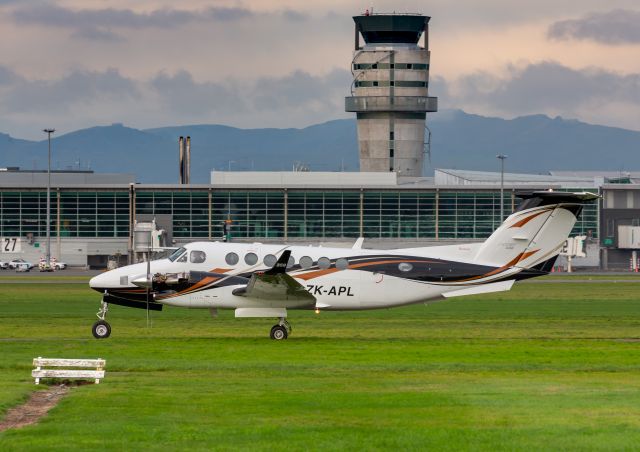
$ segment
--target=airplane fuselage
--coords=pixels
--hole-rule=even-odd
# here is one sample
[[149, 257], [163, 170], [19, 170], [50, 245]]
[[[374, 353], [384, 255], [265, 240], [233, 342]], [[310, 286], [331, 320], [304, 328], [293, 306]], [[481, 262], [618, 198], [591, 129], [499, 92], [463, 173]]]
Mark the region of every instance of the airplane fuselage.
[[[150, 274], [190, 272], [205, 272], [218, 275], [215, 280], [206, 282], [197, 287], [166, 294], [154, 293], [153, 302], [169, 305], [196, 308], [220, 308], [224, 309], [274, 307], [283, 305], [278, 299], [270, 302], [233, 295], [233, 290], [247, 284], [241, 280], [234, 281], [234, 277], [248, 278], [252, 273], [268, 270], [275, 261], [275, 257], [285, 250], [291, 250], [291, 262], [286, 272], [298, 281], [317, 300], [314, 306], [285, 306], [291, 309], [355, 310], [392, 307], [438, 299], [446, 293], [476, 286], [481, 282], [504, 280], [505, 274], [485, 276], [497, 268], [463, 261], [465, 254], [471, 258], [479, 244], [393, 250], [367, 250], [361, 249], [212, 242], [195, 242], [186, 245], [182, 254], [174, 259], [153, 260], [150, 264]], [[90, 286], [98, 291], [145, 301], [147, 291], [130, 282], [146, 277], [147, 263], [139, 263], [108, 272], [93, 279]], [[510, 274], [515, 272], [504, 269]]]

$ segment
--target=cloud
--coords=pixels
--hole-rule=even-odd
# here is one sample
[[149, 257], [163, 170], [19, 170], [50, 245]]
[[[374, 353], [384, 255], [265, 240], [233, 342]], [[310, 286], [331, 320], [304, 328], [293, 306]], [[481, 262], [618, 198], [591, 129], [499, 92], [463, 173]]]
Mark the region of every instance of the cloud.
[[288, 9], [287, 9], [282, 12], [283, 17], [288, 21], [293, 22], [303, 22], [307, 20], [308, 16], [300, 12]]
[[97, 41], [116, 42], [125, 39], [112, 30], [117, 29], [130, 29], [153, 28], [159, 29], [176, 28], [192, 23], [205, 21], [228, 22], [233, 22], [254, 16], [254, 13], [247, 9], [236, 7], [211, 7], [201, 11], [196, 11], [172, 9], [159, 9], [144, 13], [138, 12], [128, 9], [82, 9], [76, 10], [53, 5], [32, 5], [15, 9], [12, 13], [13, 19], [19, 24], [62, 28], [74, 30], [73, 37]]
[[0, 80], [3, 74], [10, 74], [8, 81], [4, 83], [0, 91], [1, 109], [7, 115], [30, 113], [38, 113], [44, 110], [48, 110], [54, 114], [71, 111], [73, 106], [79, 103], [99, 103], [103, 100], [119, 100], [134, 97], [138, 97], [140, 93], [134, 81], [124, 77], [115, 68], [100, 72], [88, 71], [75, 71], [62, 78], [55, 80], [30, 80], [12, 73], [4, 67], [0, 67]]
[[232, 82], [196, 82], [189, 72], [182, 70], [172, 75], [161, 73], [155, 76], [149, 83], [151, 87], [164, 105], [177, 114], [192, 116], [202, 115], [214, 111], [227, 111], [242, 112], [247, 110], [247, 101]]
[[351, 74], [345, 70], [335, 69], [326, 75], [318, 76], [299, 70], [283, 77], [271, 78], [262, 78], [256, 81], [254, 103], [258, 109], [276, 109], [305, 107], [312, 108], [327, 108], [335, 105], [335, 99], [339, 97], [341, 105], [343, 101], [341, 97], [345, 96], [352, 79]]
[[19, 79], [19, 77], [10, 69], [4, 66], [0, 66], [0, 86], [3, 85], [8, 85], [15, 82], [15, 81]]
[[13, 12], [13, 17], [17, 23], [69, 28], [85, 28], [102, 27], [125, 28], [163, 28], [179, 26], [198, 19], [200, 15], [189, 11], [164, 9], [156, 10], [146, 13], [140, 13], [126, 9], [90, 9], [74, 10], [53, 5], [38, 5], [19, 8]]
[[609, 45], [632, 44], [640, 44], [640, 11], [626, 10], [618, 9], [602, 13], [592, 13], [579, 19], [574, 19], [559, 21], [552, 24], [547, 31], [547, 35], [550, 39], [563, 40], [575, 39], [580, 40], [590, 40]]
[[[66, 28], [86, 28], [105, 27], [119, 29], [160, 28], [160, 29], [175, 28], [194, 22], [233, 22], [257, 17], [268, 13], [258, 13], [242, 7], [211, 7], [201, 10], [159, 9], [148, 12], [139, 12], [129, 9], [73, 9], [52, 5], [32, 5], [16, 9], [12, 12], [13, 19], [18, 23], [32, 25], [39, 25]], [[282, 17], [289, 21], [302, 21], [307, 18], [303, 13], [288, 9], [269, 14]]]
[[217, 81], [197, 81], [189, 71], [181, 70], [173, 73], [161, 72], [147, 79], [135, 79], [122, 75], [118, 70], [92, 71], [77, 70], [57, 79], [28, 79], [0, 65], [0, 116], [7, 131], [17, 136], [28, 135], [34, 130], [34, 124], [56, 122], [58, 128], [75, 129], [105, 122], [124, 122], [140, 127], [153, 127], [161, 124], [194, 123], [220, 123], [248, 127], [288, 127], [303, 126], [344, 116], [343, 105], [351, 78], [348, 71], [335, 69], [324, 75], [312, 75], [303, 71], [296, 71], [281, 77], [260, 77], [248, 80], [228, 79]]
[[342, 108], [343, 98], [351, 80], [349, 71], [335, 69], [325, 75], [313, 75], [299, 70], [281, 77], [262, 77], [254, 80], [214, 82], [196, 82], [189, 72], [183, 70], [171, 75], [162, 72], [151, 80], [150, 84], [165, 105], [177, 112], [192, 115], [217, 111], [239, 113], [251, 112], [256, 113], [267, 111], [284, 113], [291, 110], [305, 110], [324, 111], [329, 115], [338, 108]]
[[235, 21], [247, 18], [254, 16], [254, 13], [247, 9], [235, 7], [236, 8], [223, 8], [211, 8], [205, 11], [204, 16], [220, 21], [227, 22]]
[[72, 38], [74, 38], [92, 41], [101, 42], [122, 42], [127, 40], [125, 38], [107, 29], [99, 28], [81, 28], [71, 34]]
[[[518, 67], [509, 67], [505, 76], [499, 76], [485, 72], [476, 72], [442, 84], [450, 96], [444, 103], [447, 107], [459, 107], [493, 114], [512, 115], [543, 113], [585, 118], [599, 118], [598, 114], [613, 106], [628, 105], [637, 110], [640, 102], [640, 74], [624, 75], [598, 68], [573, 69], [556, 62], [549, 61]], [[624, 126], [638, 128], [629, 121]], [[439, 95], [434, 90], [433, 95]]]

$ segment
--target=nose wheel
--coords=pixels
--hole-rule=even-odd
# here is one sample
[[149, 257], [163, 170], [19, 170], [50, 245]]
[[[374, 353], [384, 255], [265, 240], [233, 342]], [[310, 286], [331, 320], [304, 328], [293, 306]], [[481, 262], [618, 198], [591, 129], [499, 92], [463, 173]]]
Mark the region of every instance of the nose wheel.
[[94, 322], [92, 330], [93, 336], [97, 339], [109, 338], [111, 332], [111, 328], [108, 322], [101, 320]]
[[105, 319], [108, 311], [108, 303], [101, 301], [100, 309], [97, 314], [99, 320], [94, 323], [92, 327], [92, 332], [93, 336], [97, 339], [101, 339], [108, 338], [111, 332], [111, 328], [109, 324]]
[[287, 339], [292, 330], [291, 326], [288, 321], [284, 318], [280, 318], [279, 323], [273, 326], [270, 333], [270, 338], [276, 340], [282, 340]]

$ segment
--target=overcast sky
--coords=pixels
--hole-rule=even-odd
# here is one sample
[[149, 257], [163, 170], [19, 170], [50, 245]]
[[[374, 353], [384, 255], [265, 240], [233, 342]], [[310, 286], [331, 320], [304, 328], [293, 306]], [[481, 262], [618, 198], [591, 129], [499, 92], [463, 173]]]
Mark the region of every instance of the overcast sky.
[[[41, 138], [43, 127], [55, 127], [62, 133], [85, 127], [121, 122], [136, 128], [199, 123], [218, 123], [247, 128], [262, 127], [301, 127], [319, 122], [351, 116], [343, 111], [351, 80], [349, 69], [353, 48], [353, 15], [362, 13], [371, 3], [347, 0], [196, 0], [168, 1], [80, 0], [38, 1], [0, 0], [0, 131], [22, 138]], [[539, 113], [640, 130], [640, 2], [636, 0], [476, 0], [386, 1], [373, 2], [375, 12], [416, 12], [431, 16], [431, 95], [439, 97], [440, 108], [460, 108], [472, 113], [510, 117]]]

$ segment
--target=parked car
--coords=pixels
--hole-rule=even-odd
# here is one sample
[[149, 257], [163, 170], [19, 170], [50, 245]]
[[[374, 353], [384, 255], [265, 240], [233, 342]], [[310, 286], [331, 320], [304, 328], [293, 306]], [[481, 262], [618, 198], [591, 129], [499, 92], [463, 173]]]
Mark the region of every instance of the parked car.
[[28, 267], [27, 271], [32, 269], [34, 266], [32, 263], [20, 258], [18, 258], [10, 261], [8, 265], [10, 269], [16, 269], [19, 267], [17, 266], [24, 267]]
[[52, 262], [52, 266], [57, 270], [62, 270], [67, 268], [67, 264], [63, 262]]
[[0, 259], [0, 269], [4, 270], [9, 268], [9, 263], [4, 261], [1, 261]]
[[15, 268], [16, 272], [29, 272], [33, 266], [28, 262], [18, 262], [16, 263], [15, 264]]

